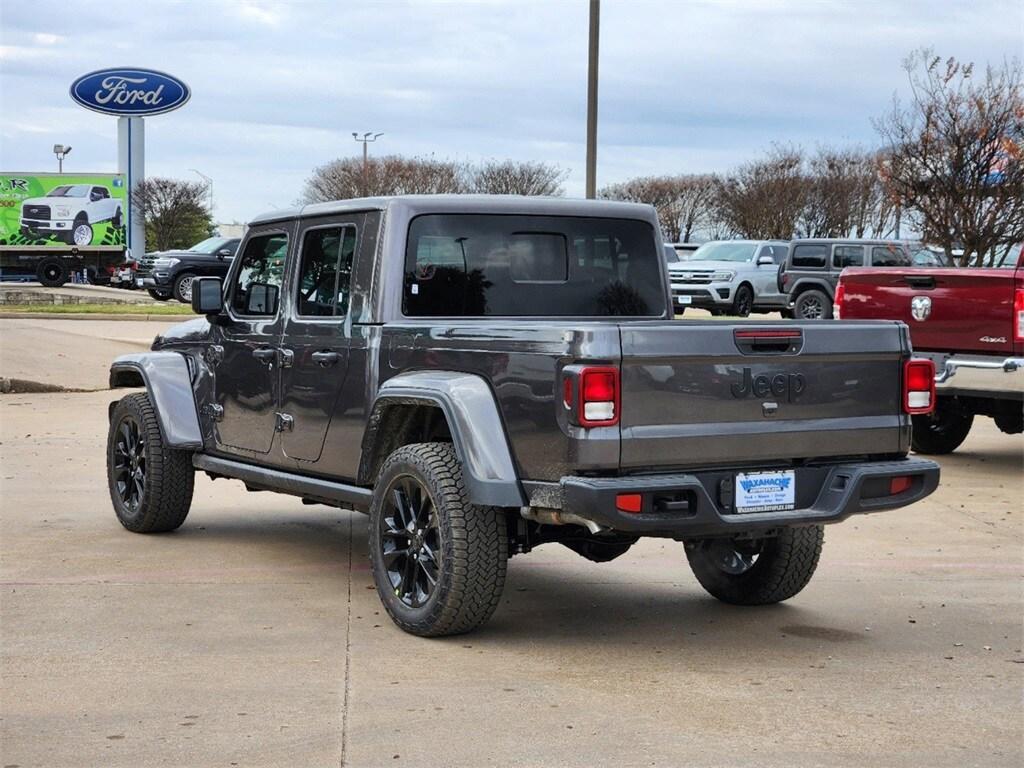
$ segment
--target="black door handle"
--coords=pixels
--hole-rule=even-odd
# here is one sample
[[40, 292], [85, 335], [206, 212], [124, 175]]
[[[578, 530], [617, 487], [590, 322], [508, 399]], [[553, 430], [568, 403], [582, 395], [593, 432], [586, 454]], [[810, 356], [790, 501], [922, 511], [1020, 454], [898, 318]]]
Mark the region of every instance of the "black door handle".
[[322, 367], [328, 367], [333, 365], [338, 362], [339, 357], [338, 353], [331, 351], [320, 351], [318, 352], [314, 352], [311, 356], [312, 360]]
[[259, 348], [252, 351], [253, 357], [262, 362], [270, 363], [276, 358], [276, 350], [272, 348]]

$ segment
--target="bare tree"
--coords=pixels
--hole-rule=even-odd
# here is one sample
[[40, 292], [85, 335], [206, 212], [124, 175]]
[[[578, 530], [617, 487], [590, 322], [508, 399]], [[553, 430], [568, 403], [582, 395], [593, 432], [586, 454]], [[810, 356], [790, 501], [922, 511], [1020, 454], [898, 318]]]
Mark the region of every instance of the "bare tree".
[[504, 194], [538, 196], [560, 196], [564, 194], [562, 184], [568, 173], [559, 167], [536, 161], [492, 160], [471, 169], [469, 185], [473, 192], [492, 194]]
[[808, 181], [804, 169], [803, 153], [800, 149], [774, 146], [766, 158], [745, 163], [721, 180], [717, 189], [718, 211], [724, 225], [743, 237], [754, 239], [790, 239], [796, 232], [808, 198]]
[[715, 186], [714, 177], [705, 175], [678, 175], [670, 176], [638, 177], [602, 188], [597, 195], [602, 198], [646, 203], [655, 206], [664, 235], [667, 240], [688, 242], [693, 233], [707, 223], [713, 207]]
[[339, 158], [316, 168], [305, 183], [300, 202], [307, 203], [372, 196], [406, 194], [457, 193], [467, 191], [466, 170], [464, 165], [454, 161], [415, 157], [409, 158], [396, 155], [369, 158], [365, 163], [361, 157]]
[[965, 267], [976, 254], [975, 264], [990, 264], [998, 248], [1024, 239], [1024, 100], [1021, 65], [1018, 59], [976, 74], [974, 67], [951, 58], [943, 61], [928, 48], [911, 53], [904, 64], [911, 86], [911, 99], [906, 105], [896, 97], [891, 112], [874, 123], [884, 142], [887, 159], [883, 173], [889, 195], [910, 215], [926, 239], [941, 245], [952, 262], [954, 248], [964, 248], [958, 264]]
[[147, 251], [158, 251], [188, 247], [211, 234], [213, 230], [211, 212], [207, 207], [208, 191], [206, 184], [166, 178], [153, 177], [142, 180], [130, 193], [131, 206], [142, 215], [145, 225]]
[[847, 237], [884, 236], [890, 232], [893, 209], [887, 202], [879, 171], [879, 159], [877, 153], [854, 149], [837, 149], [824, 147], [806, 163], [807, 195], [800, 221], [800, 235], [807, 237]]

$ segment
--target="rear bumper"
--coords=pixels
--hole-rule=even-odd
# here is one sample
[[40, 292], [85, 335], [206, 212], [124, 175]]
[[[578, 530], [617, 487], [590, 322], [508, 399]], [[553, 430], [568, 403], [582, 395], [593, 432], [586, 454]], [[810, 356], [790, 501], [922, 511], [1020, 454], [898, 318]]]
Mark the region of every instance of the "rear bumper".
[[[765, 532], [777, 527], [837, 523], [853, 515], [899, 508], [916, 502], [933, 493], [939, 483], [939, 466], [933, 461], [917, 458], [900, 460], [800, 467], [795, 469], [796, 510], [737, 514], [730, 505], [736, 471], [712, 471], [689, 474], [640, 476], [611, 478], [567, 477], [561, 481], [563, 510], [620, 532], [684, 539]], [[639, 513], [622, 512], [616, 508], [616, 496], [621, 493], [640, 493], [644, 499]], [[909, 489], [895, 495], [888, 495], [889, 480], [897, 476], [909, 476], [911, 480]]]
[[998, 398], [1024, 398], [1024, 357], [1014, 357], [983, 355], [947, 355], [932, 353], [914, 353], [918, 356], [930, 358], [936, 365], [936, 389], [938, 394], [966, 394], [978, 396], [987, 395]]

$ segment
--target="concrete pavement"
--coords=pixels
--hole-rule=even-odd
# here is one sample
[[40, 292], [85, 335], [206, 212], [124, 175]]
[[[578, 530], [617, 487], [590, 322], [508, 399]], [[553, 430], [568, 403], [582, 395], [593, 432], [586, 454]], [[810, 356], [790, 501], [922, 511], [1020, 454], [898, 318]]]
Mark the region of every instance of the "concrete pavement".
[[[914, 508], [849, 521], [828, 529], [822, 564], [808, 589], [784, 605], [753, 609], [725, 607], [706, 596], [689, 573], [680, 544], [645, 540], [613, 564], [595, 565], [554, 544], [512, 560], [503, 601], [490, 625], [472, 635], [441, 640], [414, 639], [395, 629], [379, 606], [367, 564], [365, 517], [198, 476], [192, 513], [179, 532], [143, 537], [122, 530], [111, 510], [104, 479], [106, 406], [116, 393], [0, 395], [0, 766], [39, 766], [621, 766], [1017, 766], [1024, 760], [1022, 613], [1023, 437], [1002, 435], [984, 418], [956, 454], [942, 458], [943, 484], [934, 496]], [[0, 374], [87, 388], [105, 387], [107, 365], [115, 354], [147, 348], [160, 323], [0, 320]]]
[[788, 604], [760, 609], [727, 608], [705, 595], [689, 573], [679, 544], [646, 540], [612, 564], [594, 565], [553, 544], [512, 560], [503, 602], [491, 623], [477, 634], [442, 640], [413, 639], [394, 628], [378, 604], [367, 563], [365, 517], [264, 493], [247, 493], [237, 482], [198, 477], [193, 512], [178, 533], [144, 537], [123, 531], [111, 512], [103, 475], [106, 405], [112, 392], [0, 397], [0, 637], [2, 641], [2, 764], [23, 766], [390, 766], [797, 765], [1016, 766], [1022, 761], [1021, 437], [1004, 436], [983, 418], [958, 454], [943, 459], [943, 488], [916, 508], [855, 520], [829, 529], [822, 563], [812, 585]]

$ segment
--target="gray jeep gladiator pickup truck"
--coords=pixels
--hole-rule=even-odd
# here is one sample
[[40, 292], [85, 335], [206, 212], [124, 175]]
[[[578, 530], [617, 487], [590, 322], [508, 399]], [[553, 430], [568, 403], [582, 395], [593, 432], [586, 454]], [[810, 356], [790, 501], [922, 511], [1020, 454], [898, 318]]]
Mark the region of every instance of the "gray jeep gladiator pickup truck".
[[467, 632], [489, 619], [499, 602], [509, 557], [555, 541], [596, 562], [613, 560], [644, 535], [679, 540], [698, 581], [720, 601], [745, 605], [775, 603], [793, 596], [807, 584], [817, 566], [826, 522], [912, 504], [935, 490], [940, 472], [932, 461], [908, 457], [912, 414], [928, 411], [934, 399], [933, 364], [913, 359], [906, 325], [893, 321], [757, 323], [674, 321], [658, 223], [652, 207], [628, 203], [509, 197], [424, 196], [325, 203], [264, 215], [253, 221], [226, 278], [196, 278], [191, 301], [199, 317], [157, 337], [150, 352], [119, 357], [111, 367], [111, 388], [145, 388], [109, 406], [108, 483], [114, 508], [123, 527], [136, 532], [170, 531], [184, 523], [192, 499], [194, 472], [368, 513], [371, 568], [381, 600], [398, 627], [421, 636]]

